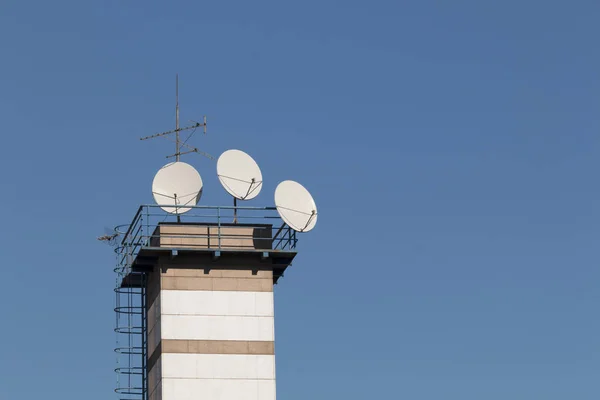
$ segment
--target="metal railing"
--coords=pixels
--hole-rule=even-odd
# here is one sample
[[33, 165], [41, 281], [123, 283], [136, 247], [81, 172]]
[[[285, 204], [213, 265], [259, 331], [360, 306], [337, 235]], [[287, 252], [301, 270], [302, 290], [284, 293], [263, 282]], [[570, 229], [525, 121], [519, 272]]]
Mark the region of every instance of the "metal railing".
[[[297, 240], [296, 232], [284, 223], [274, 207], [197, 206], [187, 207], [188, 211], [184, 214], [178, 215], [165, 212], [159, 205], [140, 205], [132, 221], [122, 233], [120, 245], [115, 249], [119, 257], [118, 264], [123, 268], [129, 267], [142, 247], [154, 247], [160, 241], [171, 239], [171, 243], [177, 243], [177, 239], [186, 239], [185, 247], [197, 246], [209, 250], [221, 250], [232, 247], [227, 245], [235, 239], [239, 242], [258, 243], [259, 248], [266, 250], [292, 250], [296, 248]], [[182, 235], [175, 233], [160, 233], [157, 228], [164, 224], [177, 224], [188, 225], [195, 224], [211, 227], [206, 232]], [[244, 233], [231, 233], [231, 229], [223, 230], [225, 226], [229, 228], [236, 225], [243, 227], [255, 227], [252, 231]], [[172, 244], [168, 247], [177, 247]]]

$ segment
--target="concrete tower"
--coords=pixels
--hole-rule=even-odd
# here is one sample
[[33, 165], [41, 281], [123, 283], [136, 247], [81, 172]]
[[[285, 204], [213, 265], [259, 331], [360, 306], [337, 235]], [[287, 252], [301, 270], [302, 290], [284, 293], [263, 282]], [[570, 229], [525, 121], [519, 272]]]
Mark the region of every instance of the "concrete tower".
[[[142, 399], [155, 400], [274, 400], [276, 396], [274, 309], [273, 287], [295, 256], [296, 233], [284, 224], [275, 228], [270, 224], [186, 222], [161, 223], [146, 226], [143, 215], [150, 213], [143, 206], [128, 230], [123, 242], [128, 243], [129, 267], [123, 270], [119, 290], [138, 289], [142, 297], [139, 303], [143, 315], [141, 323], [142, 382], [133, 386], [141, 385]], [[152, 233], [145, 239], [136, 240], [133, 236], [138, 225], [141, 231], [151, 229]]]
[[[275, 207], [237, 207], [237, 200], [250, 200], [257, 196], [262, 186], [262, 174], [256, 162], [246, 153], [233, 149], [225, 151], [217, 161], [217, 175], [224, 188], [234, 199], [234, 207], [195, 206], [202, 195], [203, 182], [199, 172], [189, 164], [179, 161], [181, 155], [189, 153], [206, 154], [180, 140], [180, 132], [203, 127], [206, 134], [206, 121], [183, 128], [179, 126], [178, 84], [176, 82], [176, 129], [140, 139], [147, 139], [175, 135], [175, 162], [163, 166], [153, 178], [152, 193], [157, 205], [142, 205], [129, 225], [115, 228], [116, 234], [98, 239], [116, 241], [117, 267], [116, 299], [117, 367], [118, 380], [116, 390], [121, 400], [275, 400], [275, 335], [273, 286], [296, 256], [296, 232], [307, 232], [315, 226], [317, 218], [316, 206], [309, 192], [299, 183], [288, 180], [279, 183], [275, 191]], [[182, 146], [189, 149], [181, 153]]]

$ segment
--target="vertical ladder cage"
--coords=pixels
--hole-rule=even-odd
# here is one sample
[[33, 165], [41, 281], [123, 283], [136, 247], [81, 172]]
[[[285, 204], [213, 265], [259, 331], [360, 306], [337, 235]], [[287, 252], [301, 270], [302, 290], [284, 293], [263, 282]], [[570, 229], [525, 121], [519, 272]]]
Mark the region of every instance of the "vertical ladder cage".
[[124, 266], [121, 261], [126, 245], [117, 247], [115, 251], [117, 255], [117, 265], [114, 270], [116, 274], [115, 297], [115, 322], [116, 346], [114, 350], [116, 355], [116, 366], [115, 370], [117, 377], [115, 392], [120, 400], [147, 400], [147, 373], [146, 369], [147, 357], [147, 321], [146, 298], [146, 287], [147, 275], [143, 273], [135, 274], [135, 284], [125, 277], [132, 278], [128, 262]]

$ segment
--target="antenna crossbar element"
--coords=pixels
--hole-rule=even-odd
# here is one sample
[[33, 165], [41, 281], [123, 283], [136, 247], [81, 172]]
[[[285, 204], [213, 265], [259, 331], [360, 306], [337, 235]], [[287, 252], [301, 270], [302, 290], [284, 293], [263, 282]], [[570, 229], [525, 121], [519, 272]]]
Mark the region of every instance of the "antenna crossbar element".
[[148, 136], [140, 138], [140, 140], [146, 140], [150, 139], [169, 135], [175, 133], [192, 129], [195, 129], [201, 126], [205, 127], [204, 128], [204, 131], [206, 131], [206, 118], [203, 124], [197, 122], [193, 125], [188, 126], [183, 128], [179, 128], [174, 130], [164, 132]]
[[[161, 137], [167, 137], [172, 134], [175, 134], [175, 139], [176, 151], [173, 155], [167, 156], [167, 158], [176, 157], [176, 161], [179, 161], [180, 155], [194, 152], [204, 156], [210, 159], [215, 159], [211, 155], [201, 151], [196, 148], [186, 144], [187, 140], [192, 136], [197, 128], [202, 127], [204, 134], [206, 134], [207, 128], [207, 119], [205, 115], [203, 118], [203, 122], [190, 121], [194, 124], [192, 125], [181, 128], [179, 122], [180, 122], [179, 113], [178, 79], [178, 73], [176, 76], [176, 120], [175, 129], [140, 138], [140, 140], [146, 140]], [[194, 130], [185, 141], [182, 142], [180, 138], [180, 132], [190, 130]], [[191, 150], [185, 152], [181, 152], [182, 145]]]
[[211, 155], [196, 148], [192, 148], [191, 150], [183, 152], [179, 152], [171, 155], [166, 156], [166, 158], [170, 158], [182, 155], [193, 153], [197, 153], [206, 157], [212, 160], [216, 159]]

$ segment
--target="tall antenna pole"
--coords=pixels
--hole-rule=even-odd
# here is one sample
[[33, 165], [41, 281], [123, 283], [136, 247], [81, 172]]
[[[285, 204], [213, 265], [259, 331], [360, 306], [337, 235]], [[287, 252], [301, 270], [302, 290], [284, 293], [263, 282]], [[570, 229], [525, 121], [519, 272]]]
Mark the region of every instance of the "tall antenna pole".
[[[178, 91], [178, 72], [176, 75], [176, 126], [174, 130], [172, 130], [156, 134], [140, 138], [140, 140], [146, 140], [159, 137], [167, 137], [174, 133], [175, 137], [176, 150], [174, 154], [166, 156], [167, 158], [176, 157], [176, 161], [180, 161], [180, 156], [184, 154], [195, 153], [199, 154], [213, 160], [216, 158], [202, 151], [197, 148], [187, 144], [188, 139], [191, 137], [197, 128], [203, 127], [204, 134], [206, 134], [207, 126], [207, 119], [205, 115], [203, 118], [203, 123], [192, 121], [192, 125], [181, 128], [180, 125], [179, 100]], [[185, 141], [181, 142], [180, 132], [183, 131], [191, 130], [195, 130], [187, 137]], [[187, 151], [181, 152], [182, 146], [188, 149]], [[173, 141], [172, 136], [170, 140]]]
[[180, 146], [180, 140], [179, 133], [180, 129], [179, 122], [179, 112], [178, 91], [178, 74], [176, 74], [176, 153], [175, 151], [176, 157], [176, 161], [179, 161], [180, 157], [180, 150], [179, 152]]

